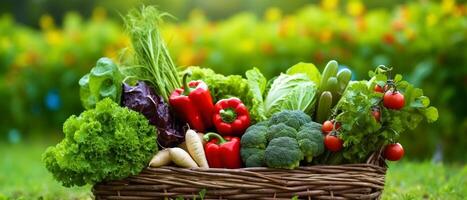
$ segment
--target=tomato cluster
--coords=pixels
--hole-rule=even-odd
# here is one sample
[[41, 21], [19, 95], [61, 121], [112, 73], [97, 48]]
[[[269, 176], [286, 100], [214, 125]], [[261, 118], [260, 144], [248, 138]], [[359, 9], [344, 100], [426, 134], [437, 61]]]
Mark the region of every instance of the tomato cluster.
[[[396, 89], [391, 79], [382, 87], [378, 84], [374, 86], [374, 91], [380, 93], [384, 93], [382, 101], [384, 106], [389, 109], [397, 110], [401, 110], [405, 105], [405, 99], [403, 94]], [[391, 161], [398, 161], [403, 157], [404, 153], [404, 149], [400, 143], [394, 143], [386, 145], [383, 154], [384, 158]], [[371, 113], [377, 122], [381, 122], [381, 110], [379, 106], [374, 106]]]
[[[389, 80], [386, 84], [382, 86], [377, 84], [374, 88], [374, 92], [376, 92], [384, 94], [380, 102], [372, 107], [371, 114], [375, 119], [378, 123], [382, 123], [382, 106], [388, 109], [397, 110], [401, 110], [405, 106], [405, 102], [404, 95], [399, 91], [397, 89], [393, 81]], [[322, 132], [325, 136], [324, 143], [327, 150], [331, 152], [338, 152], [342, 150], [344, 141], [338, 137], [338, 133], [341, 127], [340, 123], [333, 119], [325, 121], [322, 125]], [[404, 154], [404, 150], [401, 144], [397, 143], [390, 143], [384, 148], [383, 157], [391, 161], [397, 161], [401, 159]]]
[[334, 121], [336, 120], [328, 120], [323, 123], [322, 127], [322, 131], [325, 136], [324, 142], [326, 149], [332, 152], [336, 152], [340, 151], [343, 147], [343, 140], [339, 138], [336, 134], [338, 132], [336, 131], [340, 129], [340, 123], [336, 122]]
[[388, 84], [384, 85], [382, 88], [379, 84], [375, 85], [374, 91], [380, 93], [384, 93], [383, 100], [383, 104], [386, 108], [391, 109], [398, 110], [402, 109], [405, 105], [405, 100], [404, 95], [397, 91], [391, 81], [388, 81]]

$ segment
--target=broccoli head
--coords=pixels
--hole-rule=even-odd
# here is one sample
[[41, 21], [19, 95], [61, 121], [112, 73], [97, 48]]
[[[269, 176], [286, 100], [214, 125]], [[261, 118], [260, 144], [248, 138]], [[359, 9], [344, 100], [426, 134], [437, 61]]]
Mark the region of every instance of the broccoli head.
[[264, 152], [267, 145], [266, 134], [268, 128], [266, 122], [261, 122], [249, 127], [243, 135], [241, 139], [241, 156], [243, 161], [247, 167], [257, 167], [264, 166]]
[[266, 137], [267, 141], [269, 142], [273, 139], [280, 137], [287, 137], [296, 138], [297, 136], [297, 130], [283, 123], [280, 123], [270, 126], [268, 130], [267, 128]]
[[297, 130], [303, 125], [311, 121], [311, 117], [309, 116], [305, 113], [301, 111], [297, 110], [286, 110], [273, 114], [269, 120], [269, 126], [275, 125], [276, 124], [283, 123]]
[[254, 148], [243, 148], [242, 146], [241, 151], [241, 155], [242, 159], [245, 164], [246, 167], [260, 167], [265, 165], [264, 154], [265, 156], [265, 151], [264, 149]]
[[264, 155], [267, 166], [275, 168], [293, 169], [299, 166], [301, 160], [303, 160], [304, 156], [299, 147], [299, 144], [295, 138], [285, 137], [280, 137], [274, 139], [270, 141], [265, 151], [265, 155]]
[[300, 149], [303, 153], [305, 157], [307, 162], [311, 162], [313, 158], [314, 157], [318, 156], [324, 152], [324, 137], [322, 133], [321, 132], [321, 125], [317, 123], [313, 122], [309, 122], [309, 123], [303, 125], [300, 129], [297, 135], [297, 139]]
[[253, 148], [265, 149], [267, 144], [266, 138], [266, 134], [268, 129], [266, 122], [262, 122], [251, 126], [246, 130], [241, 139], [241, 145], [242, 147]]
[[253, 167], [266, 166], [274, 168], [279, 168], [292, 169], [298, 167], [300, 162], [306, 157], [307, 162], [311, 162], [313, 158], [323, 153], [324, 149], [324, 139], [321, 130], [321, 124], [312, 122], [310, 116], [301, 111], [293, 111], [287, 110], [281, 112], [275, 113], [269, 120], [258, 123], [248, 128], [241, 139], [241, 156], [243, 161], [247, 167]]

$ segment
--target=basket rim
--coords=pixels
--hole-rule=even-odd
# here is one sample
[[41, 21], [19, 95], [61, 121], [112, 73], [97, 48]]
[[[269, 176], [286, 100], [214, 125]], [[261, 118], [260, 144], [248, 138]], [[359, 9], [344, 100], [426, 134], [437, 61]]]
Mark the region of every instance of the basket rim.
[[187, 170], [205, 172], [214, 172], [218, 173], [225, 172], [246, 172], [269, 171], [281, 171], [285, 172], [290, 171], [295, 171], [315, 169], [330, 169], [328, 170], [337, 169], [351, 169], [355, 168], [368, 167], [374, 170], [370, 171], [375, 171], [386, 172], [387, 167], [383, 166], [379, 166], [371, 163], [363, 163], [359, 164], [352, 164], [330, 165], [318, 165], [302, 166], [292, 169], [271, 168], [267, 167], [247, 167], [234, 169], [220, 168], [203, 168], [199, 167], [191, 168], [184, 168], [176, 166], [168, 166], [154, 167], [148, 166], [142, 170], [157, 170], [162, 169], [162, 170], [166, 169], [178, 171], [179, 170], [183, 171]]

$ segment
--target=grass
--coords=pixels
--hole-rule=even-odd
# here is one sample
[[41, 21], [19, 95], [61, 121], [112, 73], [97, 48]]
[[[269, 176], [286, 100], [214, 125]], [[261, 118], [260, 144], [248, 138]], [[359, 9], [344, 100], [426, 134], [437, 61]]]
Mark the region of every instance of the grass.
[[383, 196], [383, 199], [404, 199], [408, 200], [417, 199], [422, 199], [459, 200], [467, 198], [467, 165], [454, 165], [434, 164], [430, 162], [424, 162], [420, 163], [414, 162], [402, 162], [400, 163], [391, 163], [386, 177], [386, 184]]
[[[54, 180], [50, 173], [48, 173], [41, 161], [41, 155], [47, 145], [35, 144], [20, 144], [16, 145], [0, 143], [0, 200], [9, 199], [41, 199], [45, 200], [52, 199], [92, 199], [92, 197], [89, 186], [78, 188], [66, 188], [62, 186]], [[467, 198], [467, 165], [453, 165], [433, 164], [429, 162], [407, 162], [391, 163], [387, 175], [385, 191], [384, 190], [383, 199], [445, 199], [454, 200]]]
[[45, 200], [54, 199], [92, 199], [91, 196], [90, 187], [81, 187], [67, 188], [62, 186], [54, 180], [52, 176], [41, 162], [41, 155], [47, 146], [43, 144], [27, 144], [29, 145], [20, 144], [16, 145], [0, 143], [0, 195], [0, 200], [7, 199], [41, 199]]

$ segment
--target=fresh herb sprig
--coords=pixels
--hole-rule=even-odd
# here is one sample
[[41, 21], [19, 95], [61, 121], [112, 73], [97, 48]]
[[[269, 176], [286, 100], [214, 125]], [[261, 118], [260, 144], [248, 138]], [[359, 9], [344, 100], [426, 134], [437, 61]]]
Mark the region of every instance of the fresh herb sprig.
[[170, 16], [168, 13], [162, 12], [151, 6], [143, 7], [140, 10], [136, 9], [130, 10], [125, 18], [124, 16], [126, 31], [130, 36], [132, 44], [134, 56], [134, 61], [133, 66], [125, 67], [124, 72], [127, 76], [150, 82], [154, 87], [157, 93], [163, 97], [166, 101], [171, 93], [173, 91], [177, 88], [181, 87], [181, 82], [175, 65], [168, 51], [160, 30], [160, 26], [164, 17]]

